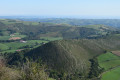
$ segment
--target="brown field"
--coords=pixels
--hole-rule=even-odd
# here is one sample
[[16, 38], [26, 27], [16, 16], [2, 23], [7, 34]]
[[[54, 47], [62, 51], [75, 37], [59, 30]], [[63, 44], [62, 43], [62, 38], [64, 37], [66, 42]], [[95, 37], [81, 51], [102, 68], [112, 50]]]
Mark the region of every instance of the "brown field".
[[112, 53], [118, 56], [120, 56], [120, 51], [112, 51]]
[[13, 37], [8, 40], [17, 40], [22, 38], [19, 37]]

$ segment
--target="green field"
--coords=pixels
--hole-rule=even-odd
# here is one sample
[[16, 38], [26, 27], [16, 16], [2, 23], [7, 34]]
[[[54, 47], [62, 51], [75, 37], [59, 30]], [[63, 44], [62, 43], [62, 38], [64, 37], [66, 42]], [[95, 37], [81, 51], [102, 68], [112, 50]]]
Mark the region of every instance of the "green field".
[[0, 40], [9, 40], [10, 36], [0, 36]]
[[26, 37], [26, 35], [22, 35], [18, 33], [14, 33], [14, 36], [9, 36], [11, 35], [7, 36], [0, 36], [0, 40], [8, 40], [12, 37], [18, 37], [22, 38]]
[[6, 50], [10, 48], [6, 45], [1, 43], [0, 43], [0, 50]]
[[36, 40], [30, 40], [28, 41], [26, 42], [28, 43], [15, 42], [5, 43], [3, 43], [9, 47], [11, 47], [13, 49], [17, 49], [23, 46], [28, 45], [35, 45], [37, 41], [37, 43], [42, 43], [42, 42], [46, 43], [48, 41]]
[[[0, 46], [0, 49], [4, 51], [2, 52], [13, 52], [20, 48], [24, 47], [25, 46], [29, 46], [34, 47], [42, 45], [39, 43], [47, 43], [49, 41], [39, 40], [29, 40], [25, 43], [22, 43], [18, 41], [14, 42], [4, 43], [0, 44], [1, 48]], [[10, 48], [10, 49], [9, 50], [9, 48]]]
[[120, 80], [120, 67], [117, 68], [103, 74], [102, 77], [102, 79], [100, 80]]
[[106, 71], [115, 67], [120, 66], [120, 57], [113, 54], [109, 52], [108, 52], [104, 54], [103, 54], [98, 57], [98, 60], [100, 67], [104, 68]]
[[112, 69], [113, 68], [117, 66], [120, 66], [120, 59], [118, 60], [112, 60], [100, 63], [100, 66], [104, 68], [106, 70]]
[[98, 57], [98, 61], [99, 63], [107, 61], [120, 59], [120, 57], [119, 57], [115, 55], [110, 52], [106, 52], [108, 53], [103, 54]]
[[61, 37], [40, 37], [40, 39], [48, 40], [51, 41], [60, 40], [64, 39]]
[[104, 68], [105, 70], [105, 71], [102, 75], [102, 79], [100, 80], [120, 80], [120, 75], [119, 77], [120, 73], [120, 57], [115, 55], [110, 52], [106, 52], [108, 53], [103, 54], [99, 56], [98, 55], [98, 60], [100, 67]]
[[[44, 43], [46, 43], [50, 41], [59, 40], [63, 38], [59, 37], [57, 38], [51, 37], [42, 37], [41, 40], [28, 40], [27, 43], [22, 43], [19, 41], [11, 42], [1, 43], [0, 46], [0, 51], [1, 49], [3, 53], [6, 52], [13, 52], [17, 50], [23, 48], [21, 47], [27, 46], [35, 48], [39, 46]], [[21, 35], [18, 33], [14, 33], [14, 37], [22, 37], [20, 38], [27, 37], [25, 35]], [[1, 35], [0, 40], [7, 40], [11, 37], [9, 36], [2, 36]]]
[[9, 53], [13, 53], [17, 50], [4, 50], [6, 51], [2, 51], [2, 53], [7, 53], [5, 52]]
[[18, 37], [22, 38], [26, 37], [26, 35], [22, 35], [19, 33], [14, 33], [14, 36], [12, 37]]

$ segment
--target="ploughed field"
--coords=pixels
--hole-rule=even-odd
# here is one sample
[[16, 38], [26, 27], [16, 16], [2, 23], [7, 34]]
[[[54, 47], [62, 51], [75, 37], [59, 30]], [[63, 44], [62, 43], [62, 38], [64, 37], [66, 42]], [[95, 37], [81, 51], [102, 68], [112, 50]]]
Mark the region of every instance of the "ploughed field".
[[120, 51], [112, 51], [112, 53], [118, 56], [120, 56]]

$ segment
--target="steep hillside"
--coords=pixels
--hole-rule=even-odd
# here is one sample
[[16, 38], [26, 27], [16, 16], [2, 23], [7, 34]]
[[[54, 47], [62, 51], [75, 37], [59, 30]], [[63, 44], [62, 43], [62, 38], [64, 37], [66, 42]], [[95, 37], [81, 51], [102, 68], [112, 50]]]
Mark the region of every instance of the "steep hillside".
[[73, 72], [78, 71], [82, 73], [88, 73], [89, 71], [90, 65], [91, 65], [89, 60], [96, 56], [101, 54], [102, 53], [106, 52], [106, 50], [108, 51], [115, 50], [119, 50], [120, 48], [120, 38], [119, 36], [117, 37], [108, 37], [104, 39], [90, 39], [74, 40], [63, 40], [50, 42], [44, 45], [32, 50], [29, 52], [19, 53], [13, 54], [12, 59], [8, 62], [11, 64], [16, 64], [16, 62], [21, 61], [26, 57], [32, 58], [32, 59], [36, 60], [40, 58], [49, 65], [49, 67], [53, 68], [59, 71], [63, 71], [72, 73]]

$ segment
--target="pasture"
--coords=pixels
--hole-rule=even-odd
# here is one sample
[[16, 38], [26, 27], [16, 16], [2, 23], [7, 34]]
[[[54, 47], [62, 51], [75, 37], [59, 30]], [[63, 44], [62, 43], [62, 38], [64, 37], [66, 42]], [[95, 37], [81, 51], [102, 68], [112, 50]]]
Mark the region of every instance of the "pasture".
[[120, 67], [119, 67], [117, 68], [116, 68], [107, 72], [103, 74], [101, 80], [120, 80]]
[[40, 37], [40, 39], [51, 41], [60, 40], [64, 39], [61, 37]]
[[10, 48], [4, 44], [0, 43], [0, 50], [3, 51], [1, 50], [6, 50]]
[[[0, 40], [9, 40], [10, 38], [17, 37], [23, 38], [27, 36], [26, 35], [22, 35], [18, 33], [16, 33], [6, 36], [0, 36]], [[12, 36], [11, 37], [11, 35], [12, 35]]]
[[110, 52], [108, 52], [103, 54], [99, 56], [98, 57], [98, 61], [99, 63], [107, 61], [120, 59], [120, 57], [115, 55]]
[[0, 46], [3, 46], [1, 47], [0, 48], [1, 49], [2, 47], [2, 52], [13, 52], [19, 49], [23, 49], [28, 47], [35, 48], [37, 46], [39, 46], [44, 43], [47, 43], [49, 41], [39, 40], [29, 40], [25, 43], [23, 43], [19, 41], [12, 42], [4, 43], [0, 44]]
[[97, 57], [98, 59], [98, 60], [100, 67], [104, 68], [105, 69], [105, 73], [104, 71], [101, 78], [101, 80], [119, 80], [120, 78], [119, 74], [120, 76], [120, 57], [110, 52], [108, 52], [106, 53], [101, 55]]

